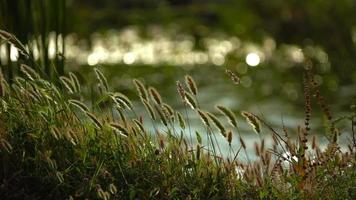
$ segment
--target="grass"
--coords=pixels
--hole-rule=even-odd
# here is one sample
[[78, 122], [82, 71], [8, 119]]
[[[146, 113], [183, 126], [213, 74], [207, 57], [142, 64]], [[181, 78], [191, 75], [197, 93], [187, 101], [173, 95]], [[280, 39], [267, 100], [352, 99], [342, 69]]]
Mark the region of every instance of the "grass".
[[[297, 138], [293, 139], [292, 130], [282, 127], [283, 132], [269, 124], [264, 118], [247, 111], [242, 111], [241, 115], [251, 126], [251, 134], [260, 134], [260, 140], [255, 143], [256, 160], [249, 159], [244, 138], [239, 132], [239, 121], [234, 112], [223, 106], [217, 106], [216, 110], [226, 117], [226, 124], [215, 114], [201, 107], [199, 103], [199, 93], [197, 85], [192, 77], [186, 75], [184, 84], [177, 82], [177, 98], [181, 98], [184, 109], [182, 113], [169, 105], [155, 88], [147, 86], [139, 80], [133, 80], [146, 113], [137, 112], [133, 103], [123, 94], [111, 90], [103, 73], [98, 69], [94, 70], [97, 80], [91, 99], [84, 99], [83, 90], [86, 86], [81, 84], [75, 74], [69, 73], [52, 82], [45, 79], [28, 65], [21, 65], [19, 75], [14, 77], [12, 85], [0, 74], [0, 161], [0, 193], [1, 199], [205, 199], [354, 199], [356, 194], [356, 174], [355, 165], [356, 159], [355, 122], [356, 110], [354, 106], [350, 114], [341, 118], [333, 119], [328, 106], [311, 75], [311, 69], [307, 69], [304, 77], [305, 115], [305, 124], [297, 128]], [[329, 140], [328, 148], [322, 149], [317, 145], [317, 138], [310, 133], [311, 103], [314, 95], [324, 114], [326, 126], [324, 134]], [[352, 130], [347, 150], [341, 149], [338, 143], [339, 130], [337, 126], [340, 121], [349, 121]], [[201, 118], [201, 126], [205, 131], [198, 132], [191, 126], [189, 112]], [[228, 155], [222, 156], [218, 140], [218, 133], [230, 144]], [[274, 144], [270, 147], [265, 145], [262, 132], [271, 134]], [[241, 145], [235, 146], [231, 145], [232, 140], [239, 140]], [[247, 161], [240, 160], [239, 155], [243, 151]], [[231, 78], [236, 81], [238, 77], [229, 71]], [[87, 101], [93, 102], [88, 106]]]

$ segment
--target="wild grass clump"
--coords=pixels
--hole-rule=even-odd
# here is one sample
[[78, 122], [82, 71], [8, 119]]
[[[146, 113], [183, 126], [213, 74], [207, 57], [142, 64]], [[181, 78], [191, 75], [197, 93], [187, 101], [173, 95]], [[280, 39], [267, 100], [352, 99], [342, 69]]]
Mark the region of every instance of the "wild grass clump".
[[[147, 86], [137, 79], [133, 80], [146, 113], [139, 113], [129, 98], [122, 94], [111, 90], [105, 75], [98, 69], [94, 69], [98, 81], [96, 98], [89, 107], [82, 92], [80, 83], [74, 73], [60, 77], [59, 86], [44, 79], [28, 66], [23, 66], [21, 76], [15, 77], [13, 83], [9, 84], [0, 73], [1, 98], [0, 105], [0, 176], [1, 180], [0, 191], [1, 199], [202, 199], [351, 199], [355, 197], [356, 174], [355, 169], [355, 137], [354, 130], [356, 113], [355, 109], [347, 116], [333, 121], [318, 90], [309, 76], [305, 76], [306, 117], [304, 127], [297, 127], [298, 138], [294, 139], [287, 128], [283, 127], [284, 134], [280, 133], [264, 119], [252, 113], [245, 111], [240, 112], [256, 133], [261, 135], [261, 140], [255, 142], [254, 148], [257, 159], [249, 159], [245, 140], [239, 132], [239, 119], [232, 110], [223, 106], [215, 106], [226, 120], [200, 106], [197, 85], [191, 76], [185, 77], [186, 87], [177, 82], [178, 95], [182, 98], [184, 112], [172, 108], [154, 87]], [[315, 92], [329, 124], [326, 134], [332, 136], [326, 150], [319, 147], [315, 136], [310, 145], [310, 100]], [[347, 150], [342, 150], [337, 140], [339, 133], [336, 126], [341, 119], [351, 121], [352, 140]], [[188, 108], [201, 118], [203, 131], [191, 127]], [[223, 137], [229, 145], [228, 155], [222, 153], [217, 137]], [[262, 134], [272, 134], [273, 142], [271, 147], [266, 146]], [[240, 159], [239, 154], [242, 149], [245, 153], [246, 160]], [[232, 140], [239, 140], [239, 146], [232, 145]]]

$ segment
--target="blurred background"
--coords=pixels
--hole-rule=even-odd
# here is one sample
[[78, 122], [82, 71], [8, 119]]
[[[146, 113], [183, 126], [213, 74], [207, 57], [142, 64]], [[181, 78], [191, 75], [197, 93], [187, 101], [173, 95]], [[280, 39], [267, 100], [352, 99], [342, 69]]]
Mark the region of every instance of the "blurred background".
[[[299, 124], [303, 124], [303, 73], [306, 62], [312, 65], [315, 78], [335, 117], [339, 117], [350, 110], [350, 106], [356, 98], [356, 0], [325, 1], [321, 0], [302, 1], [298, 0], [273, 0], [269, 1], [257, 0], [0, 0], [0, 29], [13, 33], [29, 48], [37, 64], [48, 77], [54, 77], [73, 70], [79, 77], [83, 85], [88, 85], [88, 92], [95, 81], [92, 69], [97, 66], [107, 75], [110, 86], [136, 100], [132, 78], [137, 78], [157, 88], [161, 93], [164, 100], [177, 108], [182, 107], [176, 89], [175, 82], [183, 79], [186, 74], [194, 76], [199, 88], [199, 102], [205, 110], [214, 111], [214, 105], [225, 105], [237, 113], [246, 110], [265, 116], [270, 123], [295, 127]], [[25, 59], [12, 45], [1, 43], [0, 50], [0, 63], [5, 76], [10, 79], [18, 72], [16, 66]], [[240, 77], [241, 84], [235, 85], [224, 72], [228, 68]], [[321, 122], [323, 118], [315, 102], [313, 114], [318, 115], [312, 119]]]

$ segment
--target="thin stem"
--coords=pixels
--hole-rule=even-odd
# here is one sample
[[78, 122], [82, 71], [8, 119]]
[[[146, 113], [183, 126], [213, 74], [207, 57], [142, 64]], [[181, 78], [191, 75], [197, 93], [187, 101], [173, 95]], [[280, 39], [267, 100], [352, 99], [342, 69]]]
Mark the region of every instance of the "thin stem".
[[185, 115], [188, 126], [190, 141], [191, 148], [193, 148], [193, 142], [191, 128], [190, 121], [188, 115], [187, 106], [185, 102], [183, 103], [184, 105]]
[[[251, 162], [249, 157], [245, 148], [243, 148], [244, 150], [245, 156], [249, 164], [251, 164]], [[236, 130], [239, 136], [242, 140], [244, 140], [241, 133], [240, 132], [238, 127], [236, 125]], [[241, 146], [243, 145], [241, 144], [240, 144]]]
[[351, 123], [352, 130], [353, 142], [353, 146], [356, 147], [356, 139], [354, 126], [356, 122], [354, 121], [354, 117], [352, 117], [351, 121], [352, 125]]

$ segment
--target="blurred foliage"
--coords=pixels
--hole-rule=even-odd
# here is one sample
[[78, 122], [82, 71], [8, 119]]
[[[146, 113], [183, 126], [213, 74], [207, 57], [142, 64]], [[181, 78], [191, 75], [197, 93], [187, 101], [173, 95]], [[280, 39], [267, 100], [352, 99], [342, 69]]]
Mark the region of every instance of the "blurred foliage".
[[[245, 52], [237, 55], [235, 51], [227, 55], [226, 61], [223, 66], [228, 67], [238, 73], [245, 81], [262, 86], [253, 90], [249, 85], [243, 96], [248, 96], [255, 101], [264, 98], [270, 100], [272, 95], [279, 98], [284, 98], [302, 104], [302, 99], [295, 94], [301, 91], [301, 78], [303, 63], [287, 63], [284, 49], [288, 49], [289, 45], [302, 50], [305, 56], [312, 59], [317, 77], [323, 84], [322, 88], [327, 89], [324, 93], [330, 100], [341, 104], [342, 110], [348, 110], [352, 98], [356, 99], [356, 94], [354, 90], [356, 81], [356, 56], [356, 12], [356, 1], [350, 0], [329, 1], [315, 0], [304, 2], [296, 0], [285, 1], [281, 0], [266, 1], [258, 0], [122, 0], [118, 1], [110, 0], [58, 0], [54, 1], [44, 0], [0, 0], [1, 15], [0, 22], [1, 28], [14, 33], [24, 44], [33, 35], [47, 35], [51, 31], [66, 33], [76, 33], [80, 39], [86, 38], [91, 47], [93, 33], [104, 33], [111, 29], [124, 30], [128, 27], [133, 26], [138, 29], [142, 37], [151, 37], [149, 30], [152, 26], [157, 26], [174, 35], [191, 35], [194, 41], [199, 41], [203, 38], [218, 36], [235, 36], [245, 43], [251, 43], [262, 46], [267, 38], [272, 38], [276, 45], [275, 52], [270, 59], [257, 68], [249, 68], [244, 64]], [[144, 71], [154, 66], [140, 67], [141, 63], [134, 63], [138, 68], [128, 70], [127, 65], [115, 64], [110, 71], [114, 78], [123, 74], [127, 75], [136, 70], [135, 77], [145, 76], [148, 81], [151, 74]], [[203, 70], [197, 66], [191, 73], [196, 73], [198, 78], [200, 73], [223, 74], [221, 70], [211, 67]], [[166, 73], [163, 78], [161, 71], [173, 71], [177, 69], [166, 69], [160, 68], [155, 70], [158, 77], [173, 81], [177, 78]], [[319, 50], [326, 54], [328, 64], [321, 63], [316, 59]], [[42, 57], [47, 58], [48, 40], [38, 40], [44, 48]], [[53, 62], [45, 59], [44, 66], [54, 66]], [[203, 49], [199, 42], [194, 42], [194, 49]], [[208, 83], [210, 79], [202, 76], [201, 84]], [[67, 68], [74, 69], [77, 64], [67, 63]], [[79, 71], [87, 71], [84, 66]], [[66, 2], [65, 6], [56, 4]], [[160, 89], [167, 90], [163, 84]], [[213, 99], [213, 93], [208, 99]], [[180, 73], [185, 74], [186, 70]], [[229, 90], [224, 86], [225, 91]]]
[[[106, 0], [78, 0], [70, 2], [71, 13], [76, 17], [70, 22], [71, 31], [78, 33], [82, 37], [89, 37], [92, 32], [103, 32], [109, 29], [121, 29], [132, 25], [139, 28], [143, 37], [147, 36], [147, 28], [153, 25], [159, 26], [178, 33], [188, 33], [197, 41], [214, 33], [222, 33], [227, 35], [236, 36], [243, 41], [262, 44], [266, 37], [274, 38], [278, 49], [283, 49], [285, 44], [296, 45], [302, 49], [308, 51], [309, 47], [322, 49], [326, 53], [330, 68], [327, 73], [323, 72], [323, 64], [316, 62], [316, 73], [321, 73], [327, 84], [323, 87], [331, 87], [335, 83], [341, 86], [352, 86], [356, 81], [356, 56], [356, 5], [356, 1], [350, 0], [328, 1], [317, 0], [305, 1], [292, 0], [288, 1], [280, 0], [267, 1], [257, 0], [162, 0], [155, 1], [151, 0], [122, 0], [118, 1]], [[271, 86], [276, 95], [280, 96], [285, 85], [280, 83], [292, 82], [298, 85], [302, 82], [299, 66], [286, 69], [282, 69], [285, 63], [280, 61], [284, 54], [274, 55], [275, 62], [265, 63], [264, 68], [257, 73], [260, 77], [254, 77], [254, 79]], [[339, 88], [335, 97], [332, 101], [340, 101], [340, 93], [344, 101], [343, 105], [345, 110], [349, 109], [350, 102], [349, 98], [355, 98], [356, 94], [348, 89]], [[229, 67], [235, 63], [240, 63], [244, 58], [235, 61], [229, 57]], [[311, 52], [303, 52], [308, 56], [315, 56], [312, 50]], [[201, 48], [197, 42], [194, 48]], [[265, 76], [264, 73], [273, 74], [273, 76]], [[326, 93], [328, 97], [331, 90]]]
[[77, 16], [73, 23], [72, 30], [84, 35], [98, 30], [124, 27], [132, 24], [144, 26], [155, 24], [164, 26], [179, 25], [181, 31], [186, 31], [198, 38], [207, 34], [213, 30], [217, 30], [238, 36], [243, 39], [258, 41], [267, 35], [272, 37], [279, 43], [287, 43], [307, 45], [319, 45], [326, 50], [339, 73], [348, 73], [352, 71], [355, 61], [356, 48], [352, 38], [352, 30], [356, 25], [356, 1], [350, 0], [329, 1], [315, 0], [303, 2], [296, 0], [287, 1], [279, 0], [270, 1], [252, 0], [224, 0], [220, 1], [184, 0], [161, 0], [157, 1], [147, 0], [123, 0], [119, 1], [105, 0], [78, 0], [72, 2], [72, 11]]

